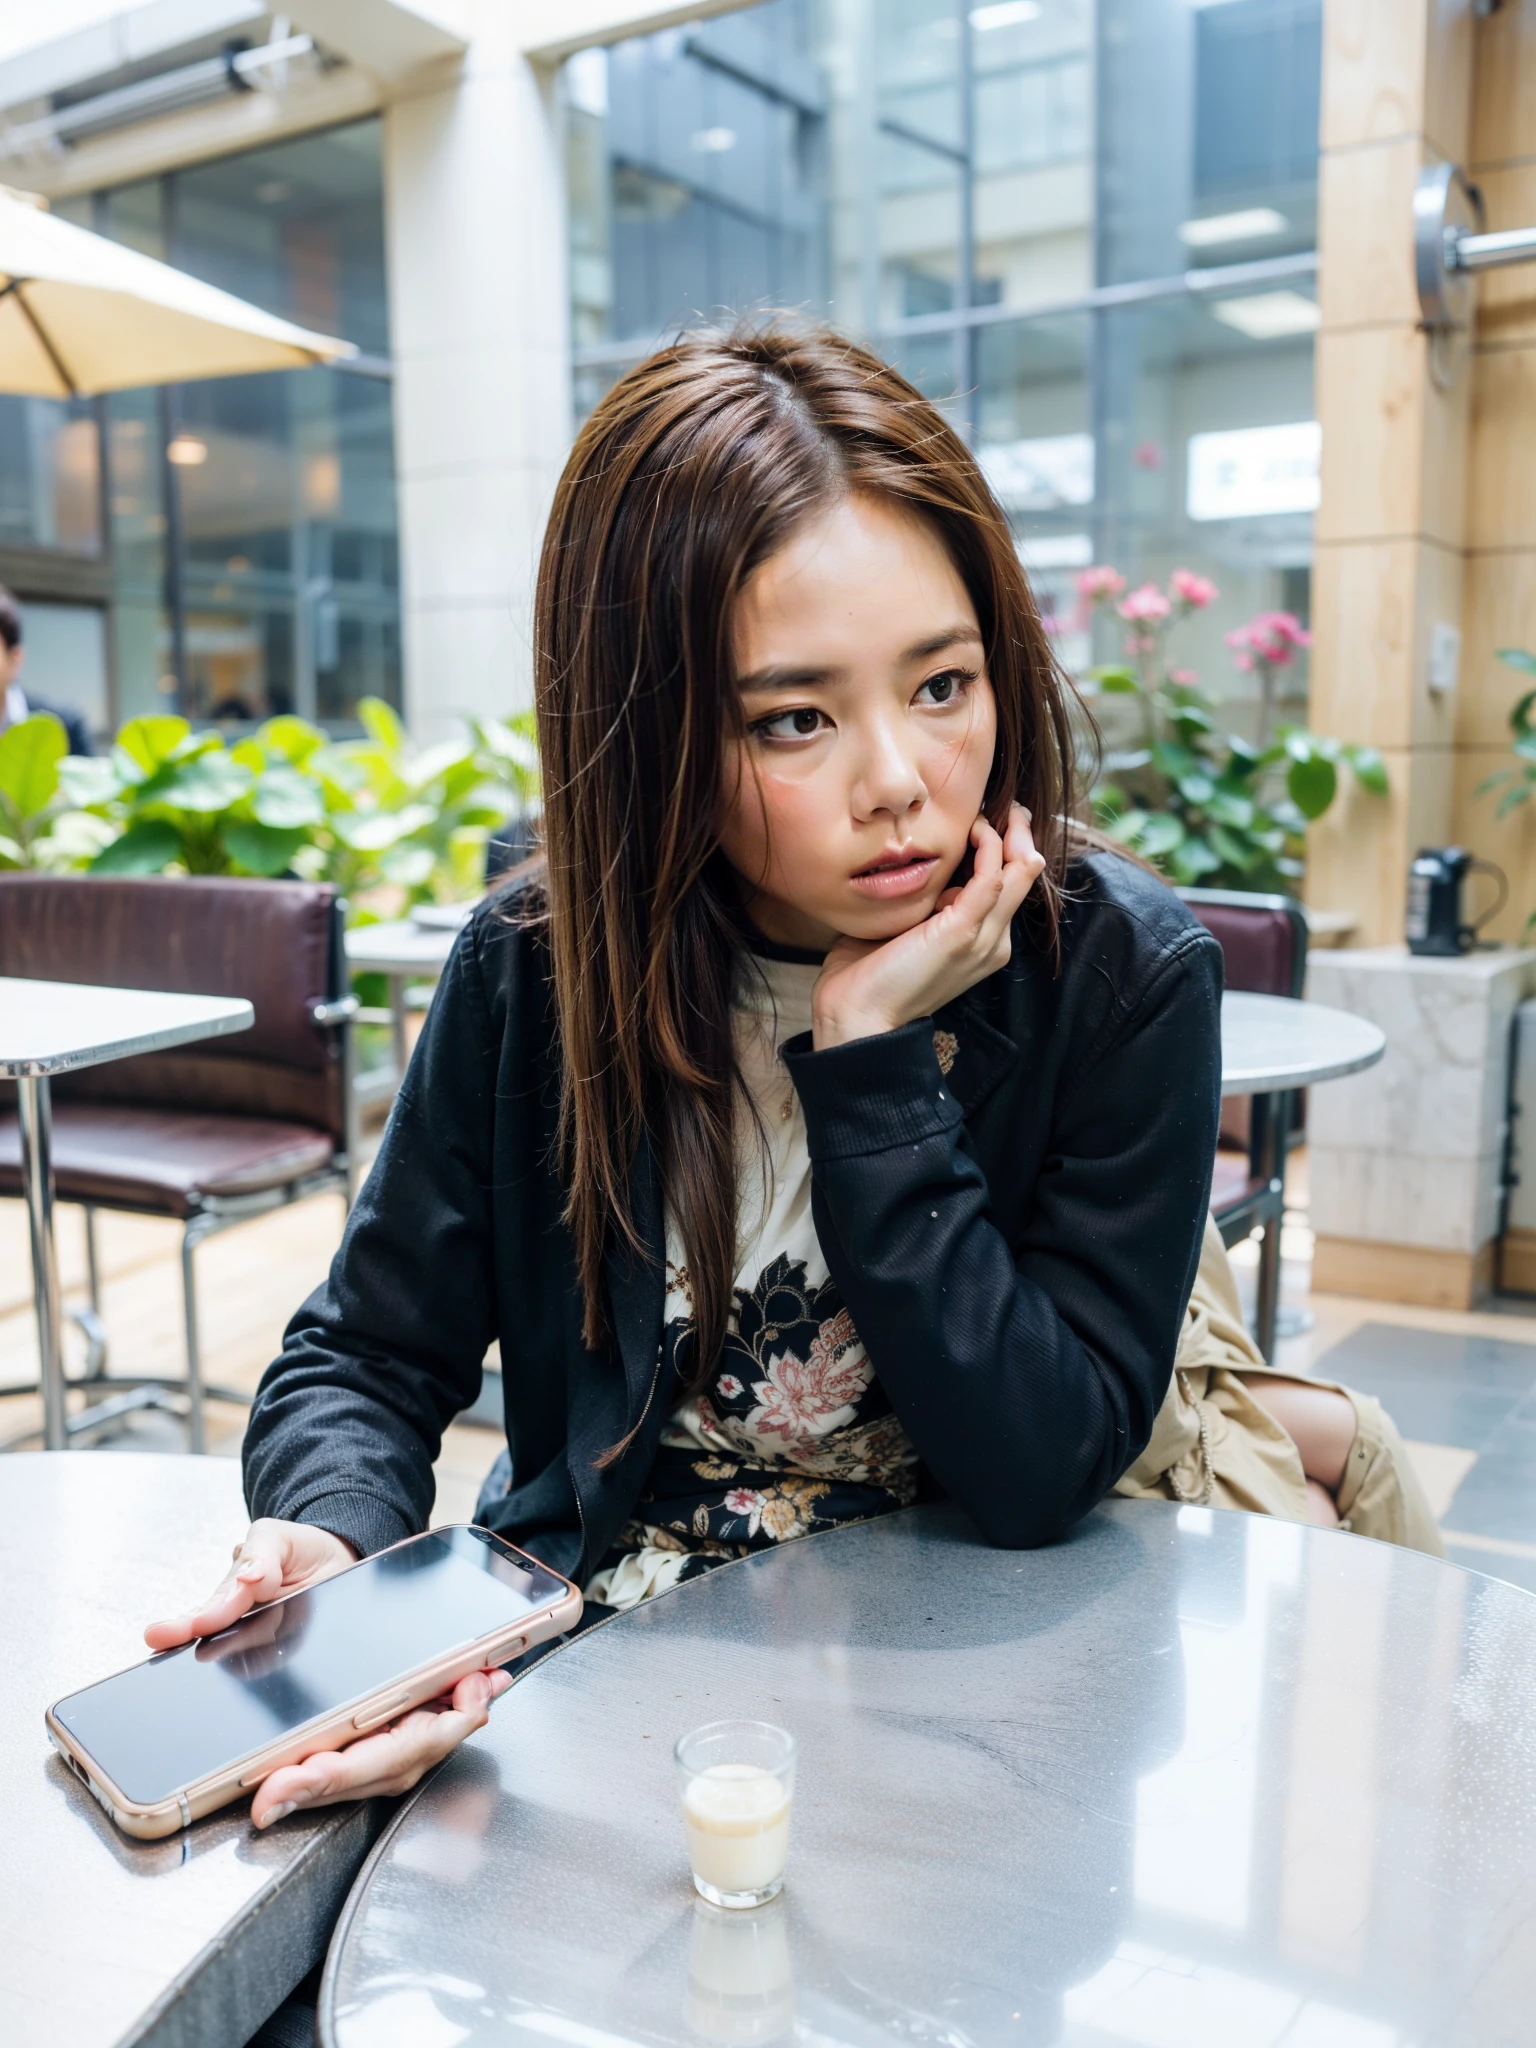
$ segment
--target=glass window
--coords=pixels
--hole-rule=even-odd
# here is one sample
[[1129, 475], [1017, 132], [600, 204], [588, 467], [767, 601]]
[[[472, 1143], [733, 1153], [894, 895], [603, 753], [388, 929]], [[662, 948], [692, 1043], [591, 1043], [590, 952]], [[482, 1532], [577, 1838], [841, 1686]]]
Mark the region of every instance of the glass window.
[[776, 305], [801, 309], [869, 339], [949, 412], [986, 465], [1070, 666], [1116, 652], [1105, 624], [1095, 647], [1074, 579], [1091, 560], [1110, 560], [1136, 582], [1188, 565], [1221, 586], [1221, 601], [1186, 628], [1180, 654], [1242, 698], [1222, 634], [1258, 608], [1307, 611], [1318, 449], [1311, 394], [1322, 0], [772, 0], [721, 19], [580, 53], [565, 66], [577, 406], [587, 410], [620, 369], [689, 321]]
[[238, 724], [290, 709], [333, 724], [350, 722], [362, 694], [400, 702], [399, 575], [390, 389], [379, 123], [371, 119], [96, 196], [98, 229], [308, 327], [352, 339], [372, 360], [358, 372], [327, 369], [203, 381], [169, 389], [116, 394], [106, 402], [112, 548], [112, 635], [120, 717], [178, 702], [187, 715]]
[[0, 545], [53, 550], [76, 556], [96, 556], [101, 546], [99, 443], [94, 410], [89, 402], [0, 396]]

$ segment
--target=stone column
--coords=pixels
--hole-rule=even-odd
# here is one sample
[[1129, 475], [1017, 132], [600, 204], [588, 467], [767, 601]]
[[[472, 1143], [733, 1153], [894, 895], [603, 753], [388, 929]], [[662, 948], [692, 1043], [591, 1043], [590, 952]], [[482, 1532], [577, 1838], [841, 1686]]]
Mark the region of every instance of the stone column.
[[1390, 798], [1374, 799], [1348, 788], [1311, 837], [1306, 896], [1318, 908], [1355, 913], [1361, 939], [1373, 945], [1402, 939], [1408, 862], [1419, 846], [1446, 843], [1451, 833], [1455, 700], [1429, 691], [1428, 649], [1436, 623], [1461, 628], [1469, 376], [1443, 394], [1431, 379], [1413, 277], [1411, 196], [1421, 164], [1443, 158], [1467, 161], [1474, 31], [1471, 0], [1325, 0], [1320, 169], [1320, 327], [1316, 360], [1317, 415], [1322, 425], [1322, 491], [1316, 526], [1310, 716], [1315, 729], [1382, 748], [1392, 785]]
[[531, 702], [530, 609], [537, 552], [552, 491], [571, 435], [568, 298], [562, 156], [553, 70], [529, 61], [504, 0], [478, 0], [465, 11], [467, 53], [411, 74], [385, 108], [384, 142], [397, 473], [400, 499], [407, 720], [419, 741], [451, 733], [461, 713], [504, 714]]
[[[1502, 867], [1510, 880], [1510, 904], [1489, 931], [1517, 942], [1536, 907], [1536, 803], [1498, 820], [1495, 803], [1476, 792], [1488, 773], [1511, 764], [1508, 710], [1533, 682], [1497, 661], [1498, 648], [1536, 649], [1536, 264], [1483, 274], [1479, 280], [1476, 343], [1471, 368], [1471, 418], [1466, 529], [1465, 636], [1457, 710], [1453, 830], [1456, 839]], [[1500, 12], [1478, 23], [1469, 171], [1483, 193], [1490, 230], [1536, 225], [1536, 0], [1506, 0]], [[1480, 884], [1474, 908], [1487, 901]]]
[[1308, 965], [1308, 997], [1371, 1019], [1387, 1033], [1387, 1051], [1377, 1067], [1312, 1091], [1309, 1115], [1310, 1219], [1316, 1232], [1313, 1288], [1450, 1309], [1468, 1309], [1492, 1286], [1507, 1125], [1509, 1054], [1513, 1014], [1536, 974], [1536, 951], [1512, 949], [1449, 959], [1413, 958], [1401, 947], [1314, 953]]

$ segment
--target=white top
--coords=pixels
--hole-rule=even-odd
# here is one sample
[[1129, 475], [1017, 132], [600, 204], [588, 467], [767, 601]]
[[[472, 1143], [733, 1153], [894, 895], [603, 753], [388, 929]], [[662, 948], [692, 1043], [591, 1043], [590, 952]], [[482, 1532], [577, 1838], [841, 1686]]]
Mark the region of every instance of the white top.
[[119, 1058], [250, 1029], [255, 1014], [248, 1000], [0, 977], [0, 1075], [35, 1076], [67, 1072]]
[[[812, 1176], [804, 1114], [779, 1048], [809, 1028], [818, 965], [753, 957], [734, 1006], [735, 1047], [752, 1105], [740, 1105], [738, 1224], [732, 1311], [726, 1348], [705, 1389], [679, 1403], [664, 1429], [653, 1484], [620, 1541], [629, 1553], [597, 1574], [587, 1588], [588, 1598], [623, 1608], [674, 1584], [696, 1556], [716, 1559], [910, 1501], [916, 1493], [917, 1454], [875, 1380], [874, 1368], [829, 1273], [812, 1217]], [[668, 1215], [665, 1339], [685, 1385], [694, 1373], [692, 1300], [680, 1240]], [[680, 1502], [691, 1509], [686, 1535], [675, 1522]]]

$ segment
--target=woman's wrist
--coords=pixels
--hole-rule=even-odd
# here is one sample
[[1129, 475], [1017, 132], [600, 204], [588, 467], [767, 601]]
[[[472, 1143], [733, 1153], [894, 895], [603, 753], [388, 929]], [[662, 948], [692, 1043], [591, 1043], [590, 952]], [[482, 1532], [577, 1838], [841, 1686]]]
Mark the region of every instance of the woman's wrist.
[[900, 1028], [903, 1021], [867, 1011], [839, 1010], [822, 1013], [813, 1011], [812, 1034], [814, 1049], [820, 1051], [861, 1039], [885, 1034]]

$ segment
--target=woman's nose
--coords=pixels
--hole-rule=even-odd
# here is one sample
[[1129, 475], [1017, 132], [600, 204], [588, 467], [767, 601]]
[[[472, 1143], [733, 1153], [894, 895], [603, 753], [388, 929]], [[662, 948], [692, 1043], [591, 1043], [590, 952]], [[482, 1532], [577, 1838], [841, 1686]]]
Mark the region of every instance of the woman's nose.
[[927, 787], [914, 752], [896, 732], [878, 728], [867, 735], [852, 793], [854, 813], [868, 817], [882, 812], [901, 817], [917, 807], [927, 798]]

